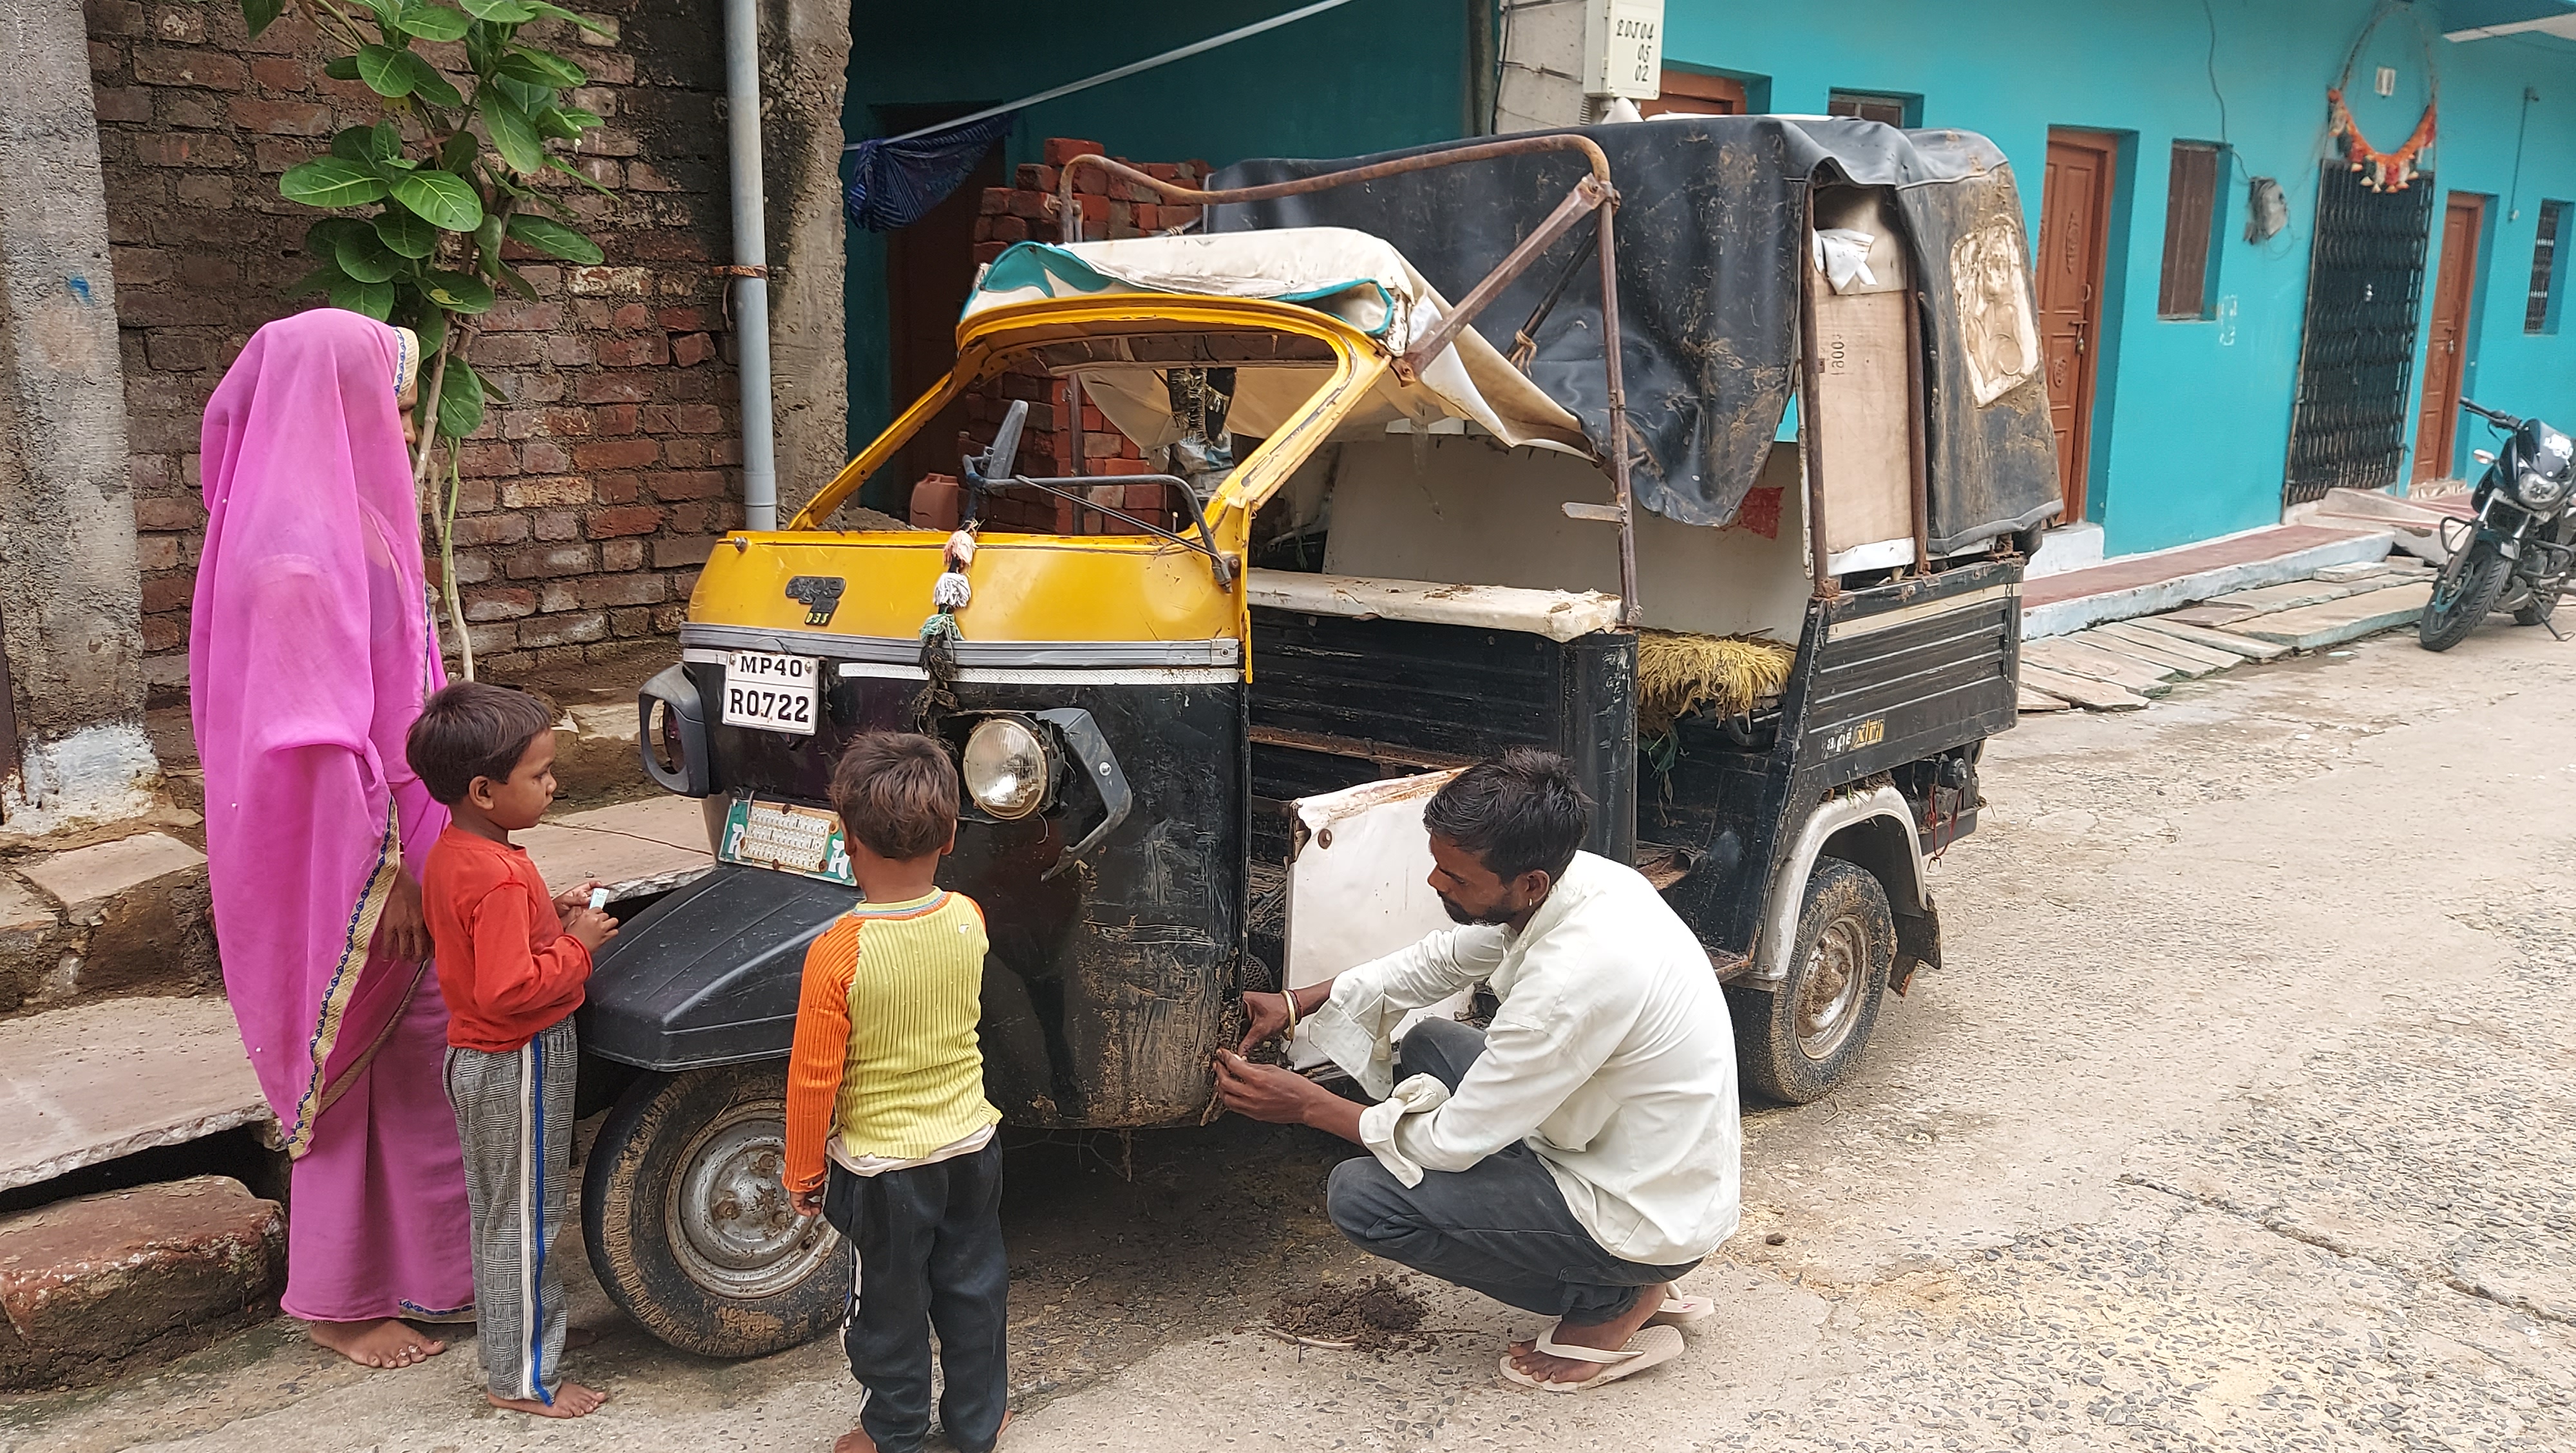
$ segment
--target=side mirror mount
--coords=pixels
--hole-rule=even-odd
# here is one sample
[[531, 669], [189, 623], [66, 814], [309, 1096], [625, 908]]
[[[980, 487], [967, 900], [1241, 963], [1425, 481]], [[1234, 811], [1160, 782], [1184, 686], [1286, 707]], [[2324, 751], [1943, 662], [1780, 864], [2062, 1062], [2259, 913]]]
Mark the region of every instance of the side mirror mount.
[[981, 496], [986, 486], [1010, 479], [1016, 468], [1016, 456], [1029, 412], [1027, 400], [1013, 400], [997, 430], [993, 441], [984, 454], [965, 456], [961, 465], [967, 495], [960, 523], [971, 523], [980, 517]]

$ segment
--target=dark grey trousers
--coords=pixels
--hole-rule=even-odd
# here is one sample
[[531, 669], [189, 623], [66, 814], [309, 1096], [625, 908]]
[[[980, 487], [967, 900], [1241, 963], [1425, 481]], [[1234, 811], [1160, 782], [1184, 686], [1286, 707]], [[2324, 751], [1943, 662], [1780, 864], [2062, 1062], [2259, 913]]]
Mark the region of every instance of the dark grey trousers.
[[445, 1058], [446, 1090], [457, 1120], [471, 1219], [477, 1341], [487, 1389], [495, 1397], [551, 1403], [559, 1386], [569, 1307], [554, 1251], [567, 1217], [578, 1048], [573, 1020], [567, 1017], [508, 1054], [450, 1047]]
[[854, 1282], [843, 1338], [853, 1375], [866, 1391], [860, 1422], [881, 1453], [915, 1453], [929, 1433], [932, 1404], [931, 1330], [936, 1329], [945, 1384], [938, 1399], [941, 1425], [960, 1453], [989, 1453], [1007, 1410], [1007, 1264], [998, 1214], [1003, 1155], [997, 1138], [977, 1152], [924, 1166], [864, 1177], [830, 1166], [823, 1214], [856, 1248]]
[[[1530, 1312], [1552, 1315], [1579, 1327], [1612, 1321], [1632, 1308], [1640, 1288], [1677, 1279], [1699, 1265], [1656, 1266], [1626, 1261], [1605, 1250], [1576, 1220], [1548, 1168], [1526, 1144], [1514, 1144], [1461, 1172], [1426, 1171], [1420, 1184], [1408, 1189], [1372, 1155], [1337, 1164], [1328, 1181], [1327, 1212], [1346, 1237], [1366, 1251]], [[1433, 1017], [1409, 1030], [1398, 1049], [1397, 1081], [1428, 1072], [1454, 1090], [1485, 1046], [1481, 1030]]]

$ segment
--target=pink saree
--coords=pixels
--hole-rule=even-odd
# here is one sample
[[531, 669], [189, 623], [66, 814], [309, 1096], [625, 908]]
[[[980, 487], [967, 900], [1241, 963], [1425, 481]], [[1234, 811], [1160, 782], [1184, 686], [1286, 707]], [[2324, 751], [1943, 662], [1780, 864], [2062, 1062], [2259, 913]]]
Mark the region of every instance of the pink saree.
[[403, 739], [426, 695], [445, 680], [427, 609], [418, 516], [395, 394], [404, 345], [396, 331], [352, 312], [320, 308], [266, 325], [251, 340], [212, 396], [204, 416], [202, 474], [208, 521], [195, 587], [190, 658], [194, 728], [205, 775], [207, 848], [217, 931], [230, 1004], [292, 1160], [286, 1312], [311, 1321], [457, 1315], [472, 1303], [467, 1211], [458, 1140], [440, 1072], [448, 1018], [433, 972], [370, 953], [371, 939], [405, 860], [417, 866], [447, 818], [406, 765]]

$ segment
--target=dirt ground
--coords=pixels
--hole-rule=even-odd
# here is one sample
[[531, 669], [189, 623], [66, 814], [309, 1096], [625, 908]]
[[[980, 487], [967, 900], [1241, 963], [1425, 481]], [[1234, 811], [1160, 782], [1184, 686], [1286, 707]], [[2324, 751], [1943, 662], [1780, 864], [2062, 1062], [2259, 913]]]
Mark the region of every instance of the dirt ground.
[[[2576, 646], [2498, 624], [2439, 658], [2394, 635], [2356, 649], [2185, 685], [2145, 714], [2032, 718], [1989, 748], [1984, 826], [1936, 866], [1948, 965], [1887, 1006], [1859, 1081], [1822, 1104], [1748, 1113], [1743, 1231], [1685, 1283], [1720, 1304], [1682, 1360], [1598, 1393], [1554, 1397], [1497, 1385], [1495, 1353], [1537, 1323], [1481, 1298], [1421, 1281], [1424, 1342], [1385, 1352], [1316, 1350], [1263, 1335], [1256, 1325], [1284, 1291], [1386, 1270], [1346, 1249], [1320, 1215], [1322, 1175], [1344, 1148], [1310, 1134], [1225, 1122], [1206, 1131], [1022, 1145], [1009, 1159], [1017, 1453], [1078, 1449], [2142, 1449], [2561, 1449], [2576, 1447], [2576, 1136]], [[298, 1453], [303, 1450], [826, 1448], [858, 1405], [831, 1340], [750, 1364], [678, 1355], [621, 1323], [586, 1283], [574, 1319], [608, 1334], [574, 1366], [616, 1399], [584, 1423], [543, 1425], [481, 1407], [466, 1346], [417, 1370], [369, 1374], [330, 1360], [275, 1322], [144, 1377], [92, 1392], [0, 1401], [0, 1449]]]

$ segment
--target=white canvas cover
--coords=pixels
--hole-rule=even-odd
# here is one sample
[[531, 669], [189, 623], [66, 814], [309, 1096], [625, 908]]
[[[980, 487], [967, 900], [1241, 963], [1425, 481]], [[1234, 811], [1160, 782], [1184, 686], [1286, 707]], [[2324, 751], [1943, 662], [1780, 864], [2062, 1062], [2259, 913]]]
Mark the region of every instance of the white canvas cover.
[[[1135, 292], [1262, 299], [1294, 303], [1332, 315], [1374, 338], [1389, 355], [1401, 355], [1449, 311], [1449, 304], [1387, 241], [1345, 228], [1286, 228], [1214, 235], [1166, 235], [1065, 245], [1019, 243], [985, 266], [963, 310], [966, 319], [999, 306], [1045, 298]], [[1589, 455], [1576, 420], [1507, 362], [1478, 332], [1465, 328], [1424, 368], [1416, 385], [1404, 386], [1391, 375], [1341, 430], [1343, 437], [1381, 435], [1399, 418], [1419, 427], [1450, 418], [1468, 420], [1504, 444], [1552, 447]], [[1080, 369], [1086, 392], [1121, 431], [1147, 448], [1179, 439], [1159, 372], [1147, 366]], [[1291, 419], [1320, 383], [1293, 367], [1241, 368], [1228, 422], [1236, 432], [1263, 438]]]

